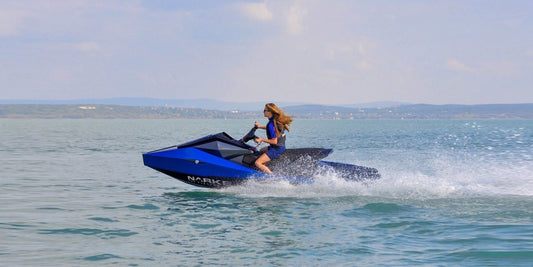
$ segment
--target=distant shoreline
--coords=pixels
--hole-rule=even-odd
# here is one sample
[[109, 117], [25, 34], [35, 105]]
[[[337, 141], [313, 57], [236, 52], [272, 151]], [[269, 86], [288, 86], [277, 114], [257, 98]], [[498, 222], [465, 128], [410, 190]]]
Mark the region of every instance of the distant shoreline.
[[[283, 108], [285, 112], [299, 119], [353, 120], [360, 119], [533, 119], [533, 103], [531, 104], [498, 104], [476, 105], [430, 105], [426, 104], [406, 105], [401, 105], [393, 107], [377, 108], [354, 108], [334, 106], [314, 105], [304, 105], [288, 106]], [[258, 112], [234, 110], [228, 111], [211, 109], [159, 106], [134, 106], [94, 104], [0, 104], [0, 119], [141, 119], [256, 119], [263, 116]]]

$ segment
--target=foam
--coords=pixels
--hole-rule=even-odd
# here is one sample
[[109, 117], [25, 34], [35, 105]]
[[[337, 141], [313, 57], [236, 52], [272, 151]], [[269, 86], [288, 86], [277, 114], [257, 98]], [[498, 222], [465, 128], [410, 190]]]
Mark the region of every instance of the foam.
[[482, 160], [475, 161], [469, 160], [459, 160], [444, 156], [425, 163], [430, 166], [424, 165], [412, 170], [398, 169], [392, 164], [380, 170], [382, 178], [377, 180], [369, 180], [358, 182], [343, 180], [335, 171], [328, 171], [314, 175], [314, 183], [294, 185], [285, 180], [280, 179], [266, 182], [260, 182], [252, 181], [241, 186], [228, 188], [222, 190], [249, 197], [297, 197], [301, 198], [320, 197], [367, 196], [406, 199], [424, 199], [508, 195], [533, 196], [533, 165], [532, 161], [512, 162], [486, 162]]

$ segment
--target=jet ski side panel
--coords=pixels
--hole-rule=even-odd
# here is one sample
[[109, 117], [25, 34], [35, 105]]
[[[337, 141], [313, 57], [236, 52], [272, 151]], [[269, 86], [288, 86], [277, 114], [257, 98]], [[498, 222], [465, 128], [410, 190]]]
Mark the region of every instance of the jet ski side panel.
[[261, 175], [262, 173], [222, 158], [215, 156], [193, 147], [186, 147], [188, 148], [173, 149], [151, 152], [143, 154], [144, 165], [169, 175], [173, 177], [188, 183], [194, 183], [195, 185], [206, 186], [206, 184], [220, 184], [216, 181], [241, 180], [247, 178], [253, 175]]

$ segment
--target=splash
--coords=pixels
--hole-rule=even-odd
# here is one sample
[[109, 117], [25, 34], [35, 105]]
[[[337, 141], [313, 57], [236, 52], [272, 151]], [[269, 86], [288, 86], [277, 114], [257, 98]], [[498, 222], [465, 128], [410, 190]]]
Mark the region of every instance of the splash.
[[480, 159], [476, 162], [470, 160], [461, 162], [445, 157], [441, 157], [429, 161], [429, 166], [425, 165], [413, 170], [394, 169], [394, 164], [380, 170], [382, 178], [375, 180], [351, 181], [344, 179], [341, 173], [330, 170], [317, 173], [312, 176], [312, 183], [306, 184], [295, 184], [283, 179], [276, 179], [269, 181], [252, 181], [240, 186], [222, 189], [226, 192], [230, 192], [248, 197], [289, 197], [306, 198], [356, 196], [364, 196], [403, 199], [422, 199], [453, 198], [479, 196], [493, 196], [506, 195], [533, 196], [533, 162], [484, 162]]

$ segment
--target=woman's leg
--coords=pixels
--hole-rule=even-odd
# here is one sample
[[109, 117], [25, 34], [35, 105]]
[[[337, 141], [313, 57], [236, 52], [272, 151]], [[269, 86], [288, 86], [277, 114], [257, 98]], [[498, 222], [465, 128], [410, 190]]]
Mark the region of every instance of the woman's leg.
[[263, 153], [255, 162], [255, 166], [257, 167], [264, 172], [270, 174], [272, 174], [272, 172], [267, 166], [263, 165], [271, 160], [269, 156], [265, 153]]

